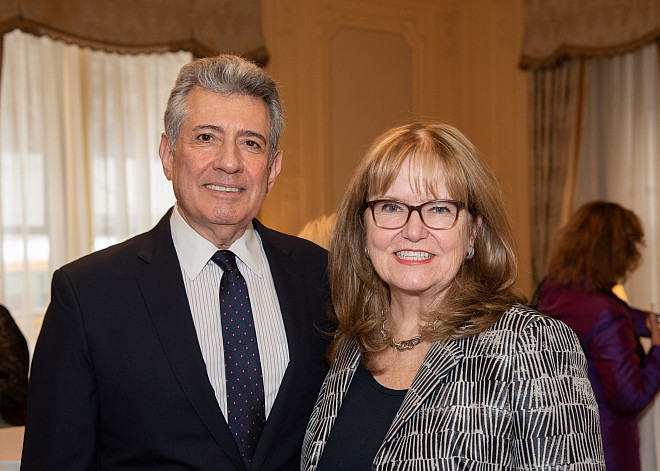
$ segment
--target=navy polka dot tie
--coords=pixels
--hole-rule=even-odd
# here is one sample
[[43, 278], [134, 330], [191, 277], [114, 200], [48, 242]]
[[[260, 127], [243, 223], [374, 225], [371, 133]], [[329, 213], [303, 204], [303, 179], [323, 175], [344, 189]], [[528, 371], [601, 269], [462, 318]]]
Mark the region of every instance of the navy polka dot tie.
[[225, 363], [228, 414], [227, 421], [230, 429], [236, 441], [246, 467], [248, 468], [265, 421], [265, 414], [263, 380], [250, 301], [246, 282], [237, 267], [235, 254], [225, 249], [216, 252], [212, 258], [224, 271], [220, 286], [220, 298], [221, 318]]

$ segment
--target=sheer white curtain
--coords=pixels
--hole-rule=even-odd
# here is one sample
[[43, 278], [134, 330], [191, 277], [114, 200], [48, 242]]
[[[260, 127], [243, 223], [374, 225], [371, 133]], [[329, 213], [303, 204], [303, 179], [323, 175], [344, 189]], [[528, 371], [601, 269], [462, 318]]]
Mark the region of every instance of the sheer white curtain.
[[[598, 198], [613, 201], [634, 211], [643, 222], [646, 240], [642, 264], [624, 285], [626, 293], [631, 305], [644, 309], [652, 302], [660, 302], [660, 74], [657, 45], [651, 45], [637, 52], [592, 62], [587, 76], [585, 114], [576, 205]], [[644, 471], [660, 470], [660, 405], [657, 401], [640, 420], [640, 433], [642, 466]]]
[[192, 59], [188, 52], [158, 54], [120, 55], [94, 51], [15, 31], [4, 36], [0, 98], [0, 262], [1, 268], [0, 303], [6, 304], [33, 348], [49, 298], [51, 274], [57, 267], [82, 255], [119, 241], [150, 228], [174, 202], [170, 184], [163, 175], [158, 154], [163, 113], [169, 92], [180, 67]]

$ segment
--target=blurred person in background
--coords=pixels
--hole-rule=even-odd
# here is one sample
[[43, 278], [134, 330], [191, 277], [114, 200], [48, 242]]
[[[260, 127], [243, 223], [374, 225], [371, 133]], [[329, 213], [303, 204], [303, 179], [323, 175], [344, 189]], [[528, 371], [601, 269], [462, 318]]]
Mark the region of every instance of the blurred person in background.
[[28, 374], [29, 366], [29, 352], [26, 340], [10, 313], [4, 306], [0, 305], [0, 427], [13, 426], [21, 426], [25, 424], [27, 405]]
[[[588, 374], [598, 403], [607, 471], [640, 471], [638, 426], [637, 417], [650, 403], [660, 389], [660, 333], [656, 317], [653, 313], [632, 308], [613, 293], [612, 289], [624, 281], [639, 265], [644, 238], [644, 233], [639, 218], [631, 211], [611, 202], [595, 201], [581, 206], [558, 233], [550, 252], [547, 277], [537, 290], [535, 305], [541, 312], [564, 322], [577, 333], [588, 361]], [[640, 336], [650, 336], [652, 345], [646, 355], [639, 340]]]
[[336, 217], [336, 211], [328, 215], [323, 215], [308, 222], [305, 225], [297, 235], [299, 237], [309, 240], [326, 249], [328, 249]]

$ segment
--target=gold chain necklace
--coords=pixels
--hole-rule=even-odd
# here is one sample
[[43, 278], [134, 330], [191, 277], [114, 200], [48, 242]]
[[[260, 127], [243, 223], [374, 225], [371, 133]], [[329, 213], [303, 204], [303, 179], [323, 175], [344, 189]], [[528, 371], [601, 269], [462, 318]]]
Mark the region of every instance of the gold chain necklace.
[[[390, 345], [394, 347], [399, 351], [412, 350], [416, 346], [421, 343], [422, 339], [421, 333], [418, 335], [409, 339], [397, 341], [393, 338], [389, 336], [386, 329], [386, 325], [387, 319], [383, 319], [381, 326], [381, 334], [386, 342], [389, 341]], [[439, 319], [437, 319], [432, 323], [428, 323], [423, 326], [420, 330], [423, 328], [431, 327], [435, 329], [439, 323]]]

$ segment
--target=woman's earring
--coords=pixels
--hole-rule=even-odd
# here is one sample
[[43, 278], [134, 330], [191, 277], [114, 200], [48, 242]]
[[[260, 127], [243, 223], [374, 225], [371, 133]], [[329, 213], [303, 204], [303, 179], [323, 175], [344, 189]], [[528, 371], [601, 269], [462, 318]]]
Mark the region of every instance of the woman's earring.
[[369, 258], [370, 260], [370, 252], [368, 248], [368, 247], [365, 246], [365, 254], [368, 260]]
[[473, 245], [470, 245], [466, 254], [465, 260], [470, 260], [473, 258], [474, 254], [474, 249]]

